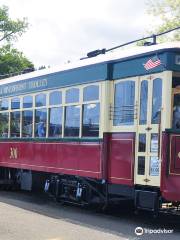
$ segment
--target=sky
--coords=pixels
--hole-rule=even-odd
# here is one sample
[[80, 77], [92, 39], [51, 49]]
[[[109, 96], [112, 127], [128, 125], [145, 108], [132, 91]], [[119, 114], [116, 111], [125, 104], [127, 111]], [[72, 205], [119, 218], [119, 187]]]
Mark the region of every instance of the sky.
[[37, 68], [43, 65], [48, 66], [58, 66], [69, 61], [73, 62], [83, 57], [85, 57], [88, 52], [98, 49], [107, 48], [107, 49], [126, 42], [146, 36], [147, 31], [152, 22], [152, 18], [146, 14], [147, 7], [146, 4], [147, 0], [0, 0], [0, 6], [5, 5], [9, 7], [9, 14], [12, 19], [27, 17], [29, 24], [29, 30], [13, 45], [19, 50], [23, 52], [26, 57], [32, 61]]

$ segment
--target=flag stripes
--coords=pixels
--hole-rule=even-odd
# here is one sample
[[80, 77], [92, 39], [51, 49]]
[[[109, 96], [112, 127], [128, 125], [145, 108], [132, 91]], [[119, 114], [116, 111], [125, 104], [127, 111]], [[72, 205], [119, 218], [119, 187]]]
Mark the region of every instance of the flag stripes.
[[154, 58], [156, 59], [150, 59], [144, 64], [143, 64], [145, 69], [148, 70], [152, 69], [160, 65], [161, 65], [161, 60], [158, 58]]

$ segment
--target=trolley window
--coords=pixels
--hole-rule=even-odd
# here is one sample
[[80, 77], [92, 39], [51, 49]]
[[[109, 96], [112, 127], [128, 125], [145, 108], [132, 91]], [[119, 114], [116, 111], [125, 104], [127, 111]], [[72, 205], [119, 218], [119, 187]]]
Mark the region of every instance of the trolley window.
[[0, 113], [0, 137], [8, 137], [8, 127], [9, 117], [9, 113], [5, 112], [7, 113]]
[[41, 110], [36, 110], [35, 113], [35, 136], [38, 137], [46, 137], [46, 130], [47, 114], [47, 109], [39, 109]]
[[31, 108], [33, 105], [33, 97], [31, 96], [26, 96], [24, 97], [23, 98], [23, 108]]
[[91, 104], [87, 104], [83, 105], [83, 119], [82, 136], [85, 137], [95, 137], [99, 136], [99, 103], [89, 103]]
[[61, 137], [62, 135], [62, 117], [63, 111], [62, 107], [57, 107], [55, 108], [51, 108], [49, 114], [49, 137]]
[[139, 122], [142, 126], [142, 124], [146, 124], [147, 122], [147, 111], [148, 95], [148, 82], [149, 81], [145, 80], [141, 82], [141, 87], [140, 102], [140, 115]]
[[10, 136], [13, 137], [20, 137], [20, 112], [18, 111], [14, 111], [16, 112], [11, 112], [11, 116], [10, 127]]
[[80, 121], [80, 106], [67, 106], [65, 112], [65, 122], [64, 135], [67, 137], [79, 137]]
[[58, 91], [53, 91], [55, 92], [51, 92], [49, 98], [49, 104], [51, 105], [55, 105], [62, 104], [62, 93]]
[[172, 124], [173, 122], [173, 128], [176, 129], [180, 129], [180, 94], [178, 93], [179, 94], [175, 94], [174, 97], [173, 113], [173, 119]]
[[160, 113], [162, 102], [162, 80], [158, 78], [153, 81], [153, 91], [152, 108], [152, 116], [151, 123], [154, 124], [158, 124], [159, 122]]
[[99, 98], [99, 86], [95, 85], [90, 85], [92, 86], [88, 86], [84, 88], [83, 93], [83, 101], [87, 101], [98, 100]]
[[115, 85], [115, 89], [114, 106], [114, 124], [115, 126], [120, 125], [133, 125], [134, 123], [134, 108], [135, 90], [135, 82], [133, 81], [123, 81], [125, 82], [120, 82]]
[[36, 103], [36, 107], [39, 107], [47, 105], [46, 104], [46, 94], [41, 93], [41, 94], [36, 95], [35, 100]]
[[146, 150], [146, 134], [139, 134], [139, 144], [138, 151], [141, 152], [145, 152]]
[[139, 156], [138, 159], [138, 165], [137, 174], [140, 175], [144, 175], [145, 173], [145, 157], [143, 156]]
[[66, 103], [70, 103], [79, 102], [79, 89], [77, 88], [70, 88], [72, 89], [68, 89], [66, 92]]
[[20, 98], [12, 98], [11, 101], [11, 109], [19, 109], [20, 107]]
[[7, 110], [9, 109], [9, 103], [8, 99], [1, 99], [0, 102], [0, 111]]
[[33, 129], [32, 131], [33, 127], [32, 129], [33, 121], [33, 111], [31, 110], [26, 110], [28, 111], [23, 111], [22, 114], [22, 137], [32, 137]]

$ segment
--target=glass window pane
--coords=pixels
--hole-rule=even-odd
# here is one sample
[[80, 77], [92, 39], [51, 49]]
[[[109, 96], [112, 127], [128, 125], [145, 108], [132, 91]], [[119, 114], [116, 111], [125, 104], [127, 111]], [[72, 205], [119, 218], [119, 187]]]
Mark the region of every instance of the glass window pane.
[[49, 98], [49, 104], [52, 105], [62, 104], [62, 93], [58, 91], [53, 91], [55, 92], [51, 92]]
[[179, 94], [175, 94], [174, 97], [173, 113], [173, 118], [172, 125], [174, 129], [180, 129], [180, 94], [178, 93]]
[[8, 137], [8, 131], [9, 123], [8, 125], [9, 121], [9, 113], [5, 112], [7, 113], [0, 113], [0, 137]]
[[64, 135], [66, 136], [79, 137], [80, 120], [80, 106], [68, 106], [67, 108], [66, 106], [65, 117], [65, 124]]
[[99, 98], [99, 86], [93, 85], [89, 86], [88, 86], [84, 88], [83, 93], [83, 101], [85, 101], [98, 100]]
[[20, 98], [15, 98], [11, 99], [11, 109], [19, 109], [20, 107]]
[[138, 159], [138, 175], [144, 175], [145, 173], [145, 157], [143, 156], [139, 156]]
[[145, 152], [146, 150], [146, 134], [139, 134], [139, 146], [138, 151], [141, 152]]
[[39, 109], [41, 110], [36, 110], [35, 113], [35, 136], [38, 137], [46, 137], [46, 130], [47, 114], [47, 109]]
[[82, 132], [82, 136], [87, 136], [92, 137], [99, 136], [99, 104], [91, 103], [92, 104], [87, 104], [83, 106], [83, 123]]
[[33, 119], [33, 111], [31, 110], [26, 110], [28, 111], [23, 111], [22, 114], [22, 137], [32, 137], [32, 133]]
[[31, 96], [26, 96], [24, 97], [23, 98], [23, 108], [31, 108], [33, 105], [33, 97]]
[[13, 137], [20, 137], [20, 112], [18, 111], [14, 112], [11, 112], [11, 116], [10, 127], [10, 136]]
[[159, 176], [159, 161], [158, 157], [154, 156], [152, 156], [151, 158], [150, 156], [150, 160], [149, 175], [152, 176]]
[[77, 88], [73, 88], [66, 91], [66, 103], [80, 102], [79, 101], [79, 89]]
[[158, 134], [153, 133], [152, 135], [151, 133], [151, 142], [150, 151], [152, 152], [156, 152], [157, 154], [158, 150]]
[[152, 124], [158, 124], [159, 122], [160, 113], [162, 102], [162, 80], [160, 79], [155, 79], [153, 82], [153, 91], [152, 108], [152, 118], [151, 120]]
[[134, 108], [135, 90], [135, 82], [133, 81], [128, 81], [124, 82], [116, 83], [115, 88], [114, 109], [114, 125], [133, 125], [134, 123]]
[[50, 114], [49, 121], [49, 137], [61, 137], [62, 135], [62, 113], [63, 115], [62, 107], [58, 107], [60, 108], [51, 108], [49, 114]]
[[46, 104], [46, 94], [38, 94], [40, 95], [36, 95], [35, 99], [36, 107], [39, 107], [47, 105]]
[[146, 124], [147, 122], [147, 111], [148, 95], [148, 82], [149, 81], [145, 80], [141, 82], [141, 88], [140, 103], [140, 116], [139, 123], [142, 124]]
[[7, 110], [8, 110], [9, 106], [9, 102], [8, 99], [1, 99], [0, 102], [0, 111]]

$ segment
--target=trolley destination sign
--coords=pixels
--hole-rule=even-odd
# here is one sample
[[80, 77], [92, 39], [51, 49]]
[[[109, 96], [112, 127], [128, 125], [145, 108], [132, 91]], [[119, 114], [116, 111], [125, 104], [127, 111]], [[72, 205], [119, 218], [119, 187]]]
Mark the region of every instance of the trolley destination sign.
[[24, 79], [24, 75], [16, 76], [17, 81], [1, 85], [0, 86], [0, 97], [6, 97], [35, 92], [40, 91], [53, 89], [59, 87], [65, 87], [74, 85], [79, 84], [83, 84], [89, 82], [103, 81], [107, 79], [107, 64], [103, 63], [99, 64], [97, 64], [90, 66], [86, 66], [73, 69], [70, 70], [60, 71], [53, 73], [44, 74], [37, 76], [35, 72], [34, 77], [33, 77], [31, 72], [30, 78]]
[[0, 87], [0, 95], [7, 95], [17, 93], [24, 91], [26, 92], [27, 91], [32, 91], [36, 89], [36, 90], [43, 87], [47, 87], [48, 83], [47, 79], [43, 79], [41, 80], [34, 81], [19, 83], [20, 84], [16, 84], [18, 83], [14, 84]]

